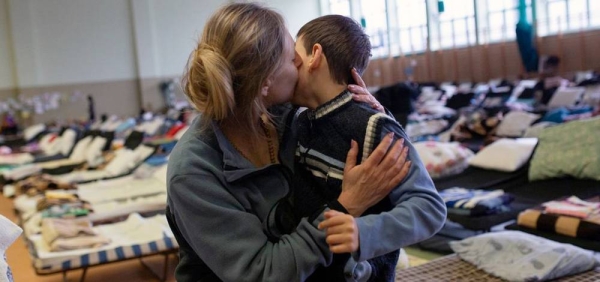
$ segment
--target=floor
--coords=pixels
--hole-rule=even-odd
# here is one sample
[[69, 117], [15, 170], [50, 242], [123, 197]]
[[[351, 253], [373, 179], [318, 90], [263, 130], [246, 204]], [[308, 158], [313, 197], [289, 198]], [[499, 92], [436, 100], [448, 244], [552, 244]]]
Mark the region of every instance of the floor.
[[[159, 281], [137, 260], [130, 260], [116, 263], [93, 267], [88, 270], [84, 280], [88, 282], [103, 281]], [[61, 273], [46, 275], [36, 275], [28, 252], [24, 241], [21, 237], [9, 248], [6, 254], [8, 263], [11, 268], [13, 273], [14, 281], [43, 282], [63, 281], [63, 274]], [[442, 255], [425, 251], [410, 247], [405, 249], [409, 257], [409, 265], [414, 266], [419, 265]], [[0, 195], [0, 214], [1, 214], [16, 223], [17, 219], [13, 211], [13, 205], [12, 200]], [[162, 275], [163, 256], [144, 257], [144, 262], [152, 268], [155, 273]], [[176, 281], [173, 274], [177, 261], [172, 255], [169, 261], [169, 268], [167, 272], [168, 281]], [[67, 281], [79, 281], [83, 271], [81, 270], [74, 270], [67, 274]]]

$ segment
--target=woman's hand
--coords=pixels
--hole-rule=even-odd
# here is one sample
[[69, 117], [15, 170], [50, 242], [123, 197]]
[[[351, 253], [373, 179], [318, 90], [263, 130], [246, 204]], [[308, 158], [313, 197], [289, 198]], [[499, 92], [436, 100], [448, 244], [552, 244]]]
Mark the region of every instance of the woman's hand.
[[377, 203], [389, 194], [391, 190], [399, 184], [407, 175], [409, 171], [411, 162], [406, 160], [408, 152], [408, 148], [404, 146], [404, 140], [401, 139], [394, 142], [393, 132], [384, 137], [384, 138], [368, 158], [361, 165], [356, 165], [358, 150], [358, 145], [353, 139], [351, 148], [347, 155], [342, 186], [342, 191], [338, 199], [339, 203], [343, 205], [350, 214], [356, 217], [361, 215], [365, 210]]
[[320, 223], [318, 227], [320, 230], [326, 229], [326, 240], [332, 253], [349, 253], [357, 251], [359, 247], [359, 234], [356, 222], [353, 216], [333, 210], [324, 212], [325, 220]]
[[354, 79], [357, 83], [357, 85], [353, 84], [348, 84], [348, 89], [353, 95], [353, 99], [356, 101], [363, 102], [369, 104], [372, 108], [377, 110], [385, 114], [385, 109], [377, 100], [368, 90], [366, 85], [361, 77], [358, 73], [354, 67], [351, 71]]

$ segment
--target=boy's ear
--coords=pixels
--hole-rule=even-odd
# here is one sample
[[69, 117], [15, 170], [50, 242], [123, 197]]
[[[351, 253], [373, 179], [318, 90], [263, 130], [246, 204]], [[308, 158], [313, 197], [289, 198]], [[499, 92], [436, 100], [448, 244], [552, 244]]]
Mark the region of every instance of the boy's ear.
[[309, 68], [309, 72], [318, 68], [319, 68], [322, 62], [323, 56], [323, 51], [322, 46], [318, 43], [317, 43], [313, 45], [311, 52], [311, 57], [308, 63]]

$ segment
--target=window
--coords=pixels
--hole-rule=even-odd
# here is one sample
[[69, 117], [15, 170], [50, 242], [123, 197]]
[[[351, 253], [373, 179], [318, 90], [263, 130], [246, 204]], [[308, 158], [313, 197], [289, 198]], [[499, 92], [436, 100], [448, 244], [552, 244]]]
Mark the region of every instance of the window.
[[[476, 40], [475, 23], [475, 15], [474, 0], [454, 0], [452, 1], [444, 1], [444, 11], [442, 12], [437, 11], [437, 6], [432, 16], [432, 25], [436, 25], [437, 29], [433, 35], [432, 42], [432, 49], [462, 47], [475, 44]], [[434, 29], [432, 26], [432, 33]]]
[[329, 1], [329, 8], [330, 14], [337, 14], [347, 16], [351, 16], [351, 13], [350, 4], [349, 0], [333, 0]]
[[372, 48], [372, 53], [373, 57], [381, 57], [389, 55], [389, 35], [387, 21], [387, 13], [386, 0], [360, 0], [360, 20], [364, 25], [365, 31], [370, 37]]
[[427, 24], [427, 4], [425, 0], [397, 0], [392, 2], [392, 10], [396, 13], [392, 15], [390, 12], [390, 35], [391, 51], [392, 55], [407, 54], [426, 51], [427, 47], [427, 39], [428, 35]]
[[556, 34], [564, 32], [573, 32], [600, 26], [600, 21], [595, 17], [591, 17], [592, 14], [596, 14], [600, 12], [600, 4], [598, 0], [538, 0], [538, 34], [541, 36]]
[[[340, 14], [351, 17], [362, 24], [370, 37], [373, 48], [372, 53], [374, 58], [391, 55], [396, 56], [422, 52], [428, 49], [435, 50], [464, 47], [476, 44], [512, 41], [516, 38], [515, 28], [519, 20], [519, 0], [321, 0], [321, 7], [324, 13]], [[536, 9], [536, 30], [539, 37], [565, 32], [571, 32], [596, 28], [600, 28], [600, 16], [592, 17], [592, 15], [600, 15], [600, 0], [526, 0], [527, 21], [533, 24], [532, 9], [534, 2]], [[443, 5], [443, 12], [437, 9]]]
[[[590, 27], [595, 28], [596, 28], [600, 27], [600, 16], [597, 15], [600, 15], [600, 1], [595, 0], [597, 1], [589, 1], [589, 9], [587, 15], [587, 17], [589, 21]], [[591, 15], [596, 15], [592, 18]]]
[[[515, 28], [519, 20], [519, 0], [488, 0], [484, 1], [478, 2], [479, 20], [479, 34], [481, 43], [486, 43], [504, 41], [510, 41], [515, 40], [516, 36]], [[527, 19], [530, 24], [532, 22], [531, 15], [531, 0], [526, 0], [526, 9]]]

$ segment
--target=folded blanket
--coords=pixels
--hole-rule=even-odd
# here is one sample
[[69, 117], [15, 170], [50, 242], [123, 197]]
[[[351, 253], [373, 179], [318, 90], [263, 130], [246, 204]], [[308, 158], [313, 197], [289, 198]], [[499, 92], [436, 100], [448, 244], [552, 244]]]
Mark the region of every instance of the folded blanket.
[[93, 248], [102, 246], [111, 243], [110, 239], [102, 235], [98, 234], [92, 229], [92, 225], [90, 221], [86, 219], [68, 219], [46, 218], [42, 220], [42, 228], [41, 233], [44, 240], [50, 247], [51, 251], [61, 251], [86, 248]]
[[83, 236], [71, 238], [60, 238], [54, 241], [50, 246], [50, 250], [54, 252], [73, 250], [77, 249], [92, 248], [98, 248], [105, 245], [109, 244], [112, 240], [110, 238], [100, 235], [96, 235], [94, 236]]
[[506, 193], [502, 190], [487, 191], [461, 188], [451, 188], [440, 191], [440, 195], [446, 204], [449, 213], [471, 216], [480, 216], [494, 214], [507, 211], [511, 208], [507, 207], [515, 198], [511, 195]]
[[[594, 212], [590, 213], [584, 218], [580, 218], [573, 216], [545, 212], [543, 205], [538, 207], [526, 210], [520, 213], [517, 220], [517, 224], [525, 227], [572, 237], [589, 239], [594, 240], [600, 240], [600, 214], [597, 209]], [[600, 196], [585, 200], [588, 202], [600, 202]]]

